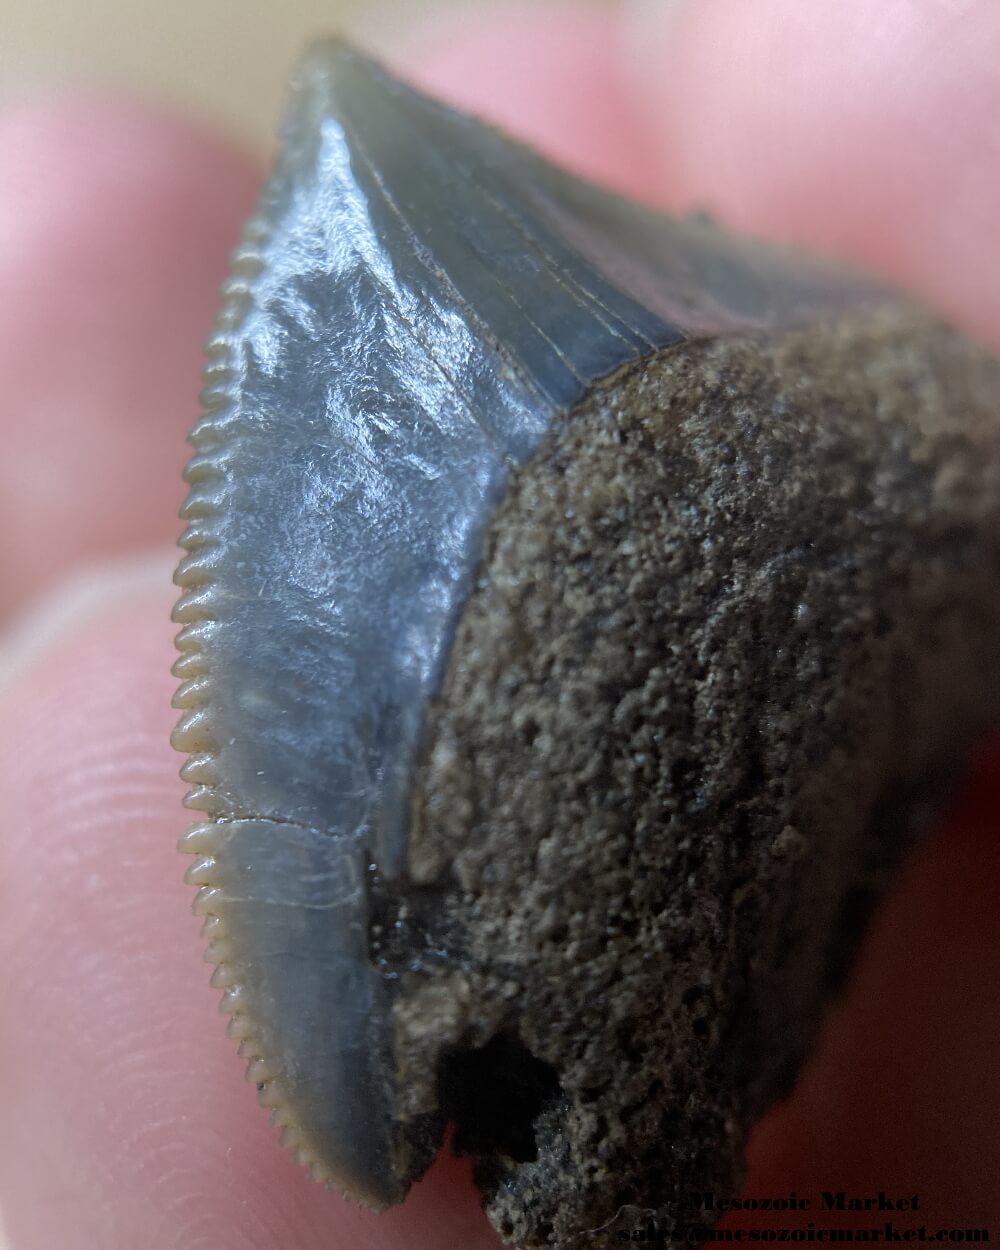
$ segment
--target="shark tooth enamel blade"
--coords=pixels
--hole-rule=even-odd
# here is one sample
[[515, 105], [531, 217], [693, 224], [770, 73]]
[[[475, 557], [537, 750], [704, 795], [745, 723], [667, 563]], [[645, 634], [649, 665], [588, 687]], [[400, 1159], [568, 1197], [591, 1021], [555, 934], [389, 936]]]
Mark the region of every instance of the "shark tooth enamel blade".
[[578, 180], [487, 126], [417, 93], [346, 43], [316, 45], [296, 70], [279, 161], [237, 251], [208, 354], [204, 413], [192, 432], [178, 609], [182, 718], [174, 737], [203, 820], [183, 840], [225, 1011], [284, 1140], [316, 1177], [377, 1210], [400, 1201], [432, 1161], [450, 1121], [456, 1148], [473, 1154], [487, 1213], [502, 1237], [524, 1248], [615, 1245], [650, 1214], [668, 1231], [683, 1193], [735, 1193], [753, 1120], [790, 1089], [878, 902], [911, 844], [949, 796], [973, 738], [997, 721], [1000, 620], [1000, 367], [994, 358], [882, 284], [797, 252], [736, 239], [704, 219], [669, 219]]

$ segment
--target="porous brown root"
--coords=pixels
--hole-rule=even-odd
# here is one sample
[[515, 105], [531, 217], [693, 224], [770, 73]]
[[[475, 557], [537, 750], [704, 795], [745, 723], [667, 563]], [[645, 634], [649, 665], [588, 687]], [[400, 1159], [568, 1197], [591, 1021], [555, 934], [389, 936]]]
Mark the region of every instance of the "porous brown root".
[[[476, 1080], [461, 1086], [453, 1114], [475, 1154], [491, 1222], [518, 1247], [609, 1246], [647, 1210], [668, 1230], [674, 1195], [739, 1192], [744, 1138], [761, 1110], [787, 1093], [850, 966], [868, 919], [908, 848], [951, 792], [969, 742], [1000, 710], [1000, 364], [922, 314], [903, 306], [790, 333], [683, 346], [628, 371], [561, 423], [517, 480], [492, 524], [479, 581], [458, 630], [442, 695], [433, 716], [411, 838], [412, 910], [424, 891], [452, 950], [447, 967], [404, 978], [397, 1005], [397, 1057], [418, 1102], [446, 1064], [472, 1064]], [[459, 969], [463, 986], [442, 1018], [433, 985], [451, 986]], [[528, 1086], [535, 1096], [483, 1102], [482, 1089]]]

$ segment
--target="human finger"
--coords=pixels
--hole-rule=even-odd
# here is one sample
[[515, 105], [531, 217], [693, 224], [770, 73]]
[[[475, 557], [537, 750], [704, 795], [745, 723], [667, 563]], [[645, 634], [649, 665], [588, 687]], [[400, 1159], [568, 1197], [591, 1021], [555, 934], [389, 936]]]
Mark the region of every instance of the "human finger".
[[397, 66], [411, 81], [457, 106], [489, 118], [575, 172], [636, 196], [651, 194], [650, 164], [656, 154], [643, 128], [638, 126], [630, 86], [621, 76], [621, 21], [613, 7], [581, 5], [572, 0], [535, 4], [516, 0], [462, 13], [447, 12], [441, 20], [422, 24], [389, 53]]
[[528, 139], [572, 169], [672, 210], [706, 209], [739, 230], [827, 250], [880, 272], [917, 293], [974, 334], [1000, 345], [1000, 256], [991, 244], [1000, 212], [1000, 168], [996, 119], [1000, 114], [1000, 8], [985, 0], [950, 5], [911, 0], [872, 5], [863, 0], [816, 7], [789, 0], [647, 0], [611, 8], [583, 9], [557, 1], [547, 5], [502, 4], [452, 25], [427, 28], [398, 47], [396, 62], [420, 82]]
[[993, 242], [1000, 213], [1000, 8], [989, 0], [945, 4], [924, 0], [845, 0], [835, 5], [805, 5], [796, 0], [677, 0], [665, 4], [641, 0], [622, 11], [623, 79], [630, 83], [635, 114], [653, 149], [650, 190], [659, 201], [676, 208], [706, 208], [739, 229], [829, 250], [880, 271], [923, 297], [969, 331], [1000, 346], [1000, 254]]
[[[785, 1195], [792, 1191], [813, 1201], [810, 1212], [791, 1221], [803, 1229], [808, 1219], [823, 1225], [822, 1193], [842, 1191], [851, 1196], [918, 1197], [919, 1207], [888, 1215], [861, 1209], [826, 1215], [826, 1223], [876, 1225], [888, 1218], [901, 1229], [990, 1228], [1000, 1215], [1000, 1146], [995, 1129], [1000, 1106], [1000, 1074], [994, 1058], [1000, 1021], [1000, 916], [995, 903], [1000, 869], [1000, 739], [979, 752], [964, 791], [949, 817], [916, 853], [879, 914], [842, 1002], [831, 1013], [815, 1056], [803, 1072], [793, 1096], [761, 1122], [750, 1145], [746, 1194]], [[787, 1214], [730, 1219], [729, 1224], [790, 1224]]]
[[226, 257], [255, 194], [258, 174], [250, 160], [183, 122], [135, 104], [66, 95], [7, 104], [0, 113], [0, 434], [4, 444], [0, 463], [0, 622], [79, 559], [139, 548], [148, 541], [167, 541], [176, 536], [185, 432], [196, 415], [203, 340], [211, 324]]
[[28, 633], [44, 638], [0, 691], [0, 788], [5, 798], [5, 835], [0, 841], [0, 962], [5, 970], [6, 1005], [0, 1020], [0, 1099], [5, 1111], [0, 1140], [0, 1203], [16, 1250], [136, 1250], [186, 1250], [205, 1244], [220, 1250], [328, 1250], [332, 1247], [491, 1250], [499, 1244], [483, 1216], [465, 1164], [445, 1156], [404, 1205], [378, 1218], [313, 1183], [277, 1143], [277, 1135], [243, 1079], [243, 1065], [217, 1011], [218, 991], [211, 989], [176, 841], [184, 823], [176, 755], [169, 749], [172, 636], [169, 552], [144, 569], [104, 572], [74, 602], [54, 637], [45, 620], [31, 619]]

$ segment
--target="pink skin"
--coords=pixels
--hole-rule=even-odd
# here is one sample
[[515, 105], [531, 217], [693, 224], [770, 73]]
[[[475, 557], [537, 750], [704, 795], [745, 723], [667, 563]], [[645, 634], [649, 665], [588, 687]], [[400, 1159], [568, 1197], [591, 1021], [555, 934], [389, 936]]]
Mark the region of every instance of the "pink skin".
[[0, 460], [0, 532], [5, 535], [0, 617], [82, 558], [128, 550], [149, 541], [171, 541], [183, 486], [178, 475], [187, 455], [183, 435], [197, 397], [201, 339], [212, 317], [235, 225], [254, 201], [259, 176], [246, 158], [168, 118], [98, 99], [64, 99], [9, 106], [0, 115], [0, 372], [3, 388], [4, 453]]
[[565, 0], [542, 7], [530, 1], [505, 7], [490, 20], [471, 12], [462, 20], [451, 13], [413, 34], [393, 58], [417, 85], [473, 112], [486, 115], [580, 175], [612, 185], [623, 192], [641, 198], [650, 194], [649, 168], [656, 150], [644, 128], [636, 124], [636, 100], [621, 72], [621, 38], [617, 23], [604, 11], [581, 6], [577, 0]]
[[[0, 783], [7, 805], [0, 847], [0, 966], [7, 971], [0, 1034], [0, 1196], [14, 1250], [330, 1250], [484, 1248], [499, 1244], [480, 1214], [466, 1164], [443, 1157], [403, 1207], [376, 1219], [310, 1183], [277, 1146], [216, 1013], [174, 841], [183, 827], [176, 757], [170, 750], [171, 587], [135, 591], [39, 651], [0, 695]], [[892, 273], [993, 343], [1000, 344], [999, 263], [992, 224], [999, 220], [1000, 18], [991, 2], [802, 5], [801, 0], [700, 0], [664, 32], [664, 9], [610, 14], [535, 6], [424, 39], [409, 55], [420, 80], [501, 120], [582, 170], [666, 204], [702, 204], [748, 228], [835, 247]], [[0, 356], [4, 453], [0, 462], [3, 592], [12, 611], [77, 561], [174, 539], [183, 433], [195, 413], [200, 349], [229, 247], [258, 177], [245, 160], [176, 122], [127, 106], [76, 98], [26, 104], [0, 115]], [[1000, 1012], [1000, 922], [993, 900], [1000, 862], [995, 816], [1000, 752], [985, 753], [955, 814], [917, 857], [877, 925], [856, 978], [791, 1101], [767, 1116], [751, 1142], [749, 1192], [898, 1189], [923, 1194], [928, 1224], [987, 1224], [1000, 1216], [1000, 1072], [994, 1059]]]

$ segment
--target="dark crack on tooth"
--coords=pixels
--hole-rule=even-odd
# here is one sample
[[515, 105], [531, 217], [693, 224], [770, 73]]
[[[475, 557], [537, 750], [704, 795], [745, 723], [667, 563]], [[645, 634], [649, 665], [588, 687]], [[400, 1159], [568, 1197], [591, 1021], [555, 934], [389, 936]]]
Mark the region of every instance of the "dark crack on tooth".
[[416, 885], [406, 880], [385, 881], [374, 862], [369, 864], [367, 879], [369, 958], [386, 981], [397, 981], [403, 973], [429, 972], [437, 965], [446, 965], [457, 949], [454, 927], [442, 905], [445, 889], [437, 885]]

